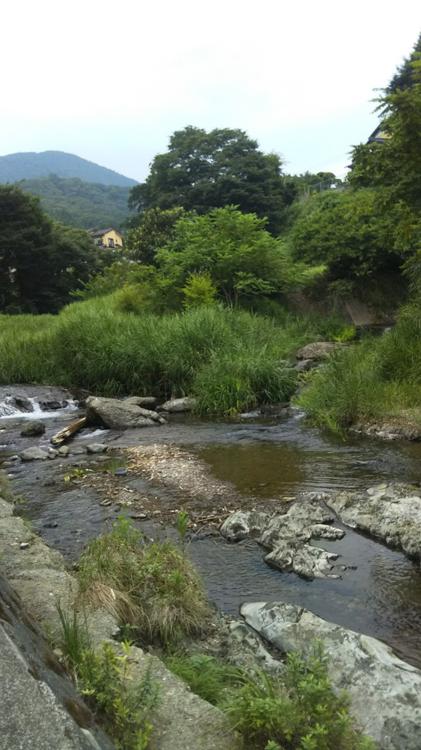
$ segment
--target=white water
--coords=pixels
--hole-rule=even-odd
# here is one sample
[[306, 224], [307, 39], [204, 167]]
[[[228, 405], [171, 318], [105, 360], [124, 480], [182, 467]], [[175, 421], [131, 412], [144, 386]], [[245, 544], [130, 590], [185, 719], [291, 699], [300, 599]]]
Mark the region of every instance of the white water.
[[22, 418], [22, 419], [35, 420], [50, 418], [60, 416], [77, 411], [78, 407], [77, 403], [70, 399], [66, 407], [59, 409], [48, 411], [42, 409], [38, 400], [27, 396], [27, 400], [32, 407], [32, 411], [26, 411], [16, 406], [13, 396], [8, 396], [2, 401], [0, 401], [0, 420]]

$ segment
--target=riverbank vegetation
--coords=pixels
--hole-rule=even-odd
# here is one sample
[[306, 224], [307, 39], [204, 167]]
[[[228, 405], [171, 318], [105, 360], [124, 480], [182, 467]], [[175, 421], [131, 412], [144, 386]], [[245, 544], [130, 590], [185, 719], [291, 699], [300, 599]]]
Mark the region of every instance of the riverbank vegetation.
[[235, 310], [217, 305], [203, 306], [180, 313], [161, 315], [120, 311], [121, 297], [118, 292], [113, 295], [71, 305], [56, 316], [11, 316], [0, 320], [0, 382], [37, 382], [84, 388], [98, 394], [107, 395], [153, 394], [162, 399], [187, 394], [197, 396], [199, 413], [228, 414], [263, 403], [287, 401], [295, 389], [296, 376], [287, 359], [300, 346], [315, 338], [340, 333], [342, 324], [335, 319], [325, 320], [298, 318], [285, 314], [279, 321], [242, 310]]

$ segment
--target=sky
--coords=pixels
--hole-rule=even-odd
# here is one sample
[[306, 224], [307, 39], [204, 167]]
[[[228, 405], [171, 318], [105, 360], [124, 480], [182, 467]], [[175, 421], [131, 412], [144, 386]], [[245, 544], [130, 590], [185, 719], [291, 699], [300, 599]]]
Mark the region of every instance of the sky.
[[345, 172], [351, 146], [365, 140], [377, 124], [373, 100], [411, 50], [421, 30], [421, 3], [417, 0], [402, 0], [397, 4], [382, 0], [299, 0], [211, 0], [74, 0], [66, 3], [55, 0], [15, 0], [0, 9], [1, 37], [0, 155], [21, 151], [63, 150], [94, 161], [141, 181], [146, 177], [153, 156], [166, 150], [170, 134], [188, 124], [208, 129], [220, 127], [240, 128], [257, 140], [264, 151], [280, 153], [286, 173], [333, 171], [341, 177]]

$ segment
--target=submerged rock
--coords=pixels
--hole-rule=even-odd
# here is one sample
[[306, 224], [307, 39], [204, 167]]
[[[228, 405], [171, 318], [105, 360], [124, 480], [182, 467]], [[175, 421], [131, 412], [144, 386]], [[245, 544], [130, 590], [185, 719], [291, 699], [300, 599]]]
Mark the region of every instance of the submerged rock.
[[45, 451], [38, 447], [34, 446], [24, 450], [19, 454], [22, 461], [44, 460], [48, 459], [49, 455], [47, 451]]
[[99, 423], [113, 429], [121, 429], [153, 426], [156, 422], [155, 415], [159, 420], [159, 416], [154, 412], [146, 410], [136, 405], [125, 400], [112, 399], [108, 398], [91, 397], [86, 400], [88, 422], [95, 424]]
[[411, 557], [421, 561], [421, 489], [414, 486], [396, 483], [382, 483], [364, 491], [350, 492], [345, 491], [326, 497], [326, 502], [335, 512], [343, 522], [353, 528], [366, 532], [375, 537], [380, 539], [390, 546], [401, 550]]
[[20, 433], [22, 437], [33, 437], [40, 436], [44, 434], [46, 429], [45, 424], [41, 421], [35, 420], [30, 422], [24, 426]]
[[337, 577], [333, 563], [338, 558], [337, 554], [328, 552], [322, 548], [310, 544], [311, 539], [340, 539], [346, 534], [343, 530], [329, 525], [333, 520], [333, 514], [323, 504], [322, 499], [310, 495], [302, 497], [286, 508], [284, 513], [271, 514], [254, 511], [237, 511], [226, 520], [220, 530], [222, 535], [230, 541], [238, 541], [249, 536], [256, 538], [257, 542], [271, 551], [265, 556], [265, 561], [272, 566], [288, 572], [294, 572], [306, 578]]
[[318, 360], [322, 360], [328, 358], [336, 349], [340, 348], [344, 345], [338, 342], [324, 341], [310, 343], [300, 349], [296, 353], [297, 360], [305, 360], [309, 361]]
[[162, 405], [161, 405], [160, 409], [169, 413], [180, 413], [192, 411], [196, 405], [196, 399], [189, 397], [185, 397], [181, 398], [173, 399], [167, 401]]
[[283, 652], [296, 651], [306, 655], [316, 640], [322, 641], [328, 660], [328, 672], [334, 688], [347, 691], [350, 697], [350, 710], [364, 732], [372, 737], [382, 750], [418, 750], [421, 746], [421, 671], [399, 659], [390, 648], [378, 640], [326, 621], [301, 607], [283, 603], [246, 603], [241, 608], [241, 613], [247, 623], [264, 638]]

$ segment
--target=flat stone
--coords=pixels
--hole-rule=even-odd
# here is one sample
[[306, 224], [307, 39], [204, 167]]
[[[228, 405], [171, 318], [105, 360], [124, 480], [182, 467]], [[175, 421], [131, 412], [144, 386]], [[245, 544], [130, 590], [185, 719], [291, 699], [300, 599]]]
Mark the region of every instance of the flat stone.
[[241, 608], [241, 613], [247, 623], [264, 638], [283, 652], [295, 651], [304, 655], [308, 654], [315, 641], [322, 641], [328, 660], [328, 673], [333, 686], [338, 690], [346, 690], [350, 698], [350, 711], [364, 732], [372, 737], [382, 750], [418, 750], [421, 746], [421, 671], [399, 659], [390, 648], [377, 639], [364, 635], [329, 622], [298, 606], [282, 603], [260, 603], [245, 603]]
[[49, 455], [47, 451], [45, 451], [38, 447], [34, 446], [24, 450], [19, 454], [22, 461], [44, 460], [48, 459]]
[[157, 403], [157, 399], [152, 396], [142, 396], [144, 397], [136, 396], [132, 396], [124, 399], [125, 402], [131, 403], [144, 408], [153, 410]]
[[34, 437], [44, 435], [46, 428], [44, 423], [40, 421], [35, 420], [30, 422], [24, 426], [20, 433], [22, 437]]
[[106, 444], [98, 443], [94, 443], [92, 444], [88, 444], [86, 447], [87, 453], [92, 454], [98, 454], [106, 452], [108, 447]]
[[182, 398], [172, 399], [165, 402], [160, 408], [163, 411], [170, 413], [180, 413], [192, 411], [196, 405], [196, 399], [189, 397], [184, 397]]

